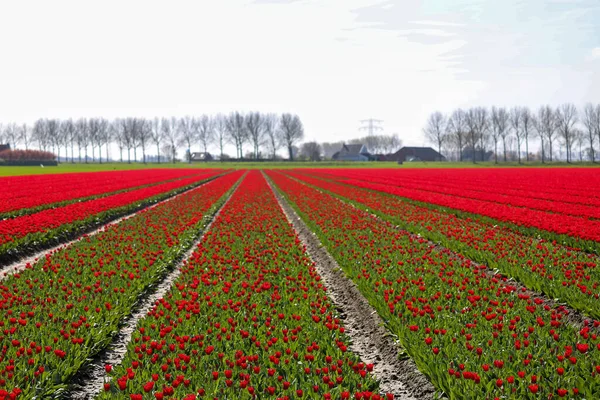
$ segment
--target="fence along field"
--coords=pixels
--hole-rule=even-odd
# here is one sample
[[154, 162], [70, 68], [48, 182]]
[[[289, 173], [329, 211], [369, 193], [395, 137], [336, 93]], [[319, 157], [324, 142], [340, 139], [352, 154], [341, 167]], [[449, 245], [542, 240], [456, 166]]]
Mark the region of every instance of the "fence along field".
[[[78, 174], [56, 176], [56, 186], [34, 202], [14, 179], [13, 203], [27, 198], [27, 206], [10, 205], [11, 194], [3, 193], [5, 214], [18, 213], [0, 222], [0, 226], [48, 214], [50, 223], [34, 225], [20, 237], [65, 241], [57, 233], [116, 209], [132, 210], [140, 202], [151, 203], [170, 194], [192, 188], [176, 198], [135, 215], [49, 255], [2, 281], [1, 319], [0, 398], [59, 397], [92, 356], [106, 347], [137, 303], [174, 267], [196, 237], [206, 234], [171, 289], [139, 323], [123, 364], [107, 366], [109, 380], [100, 398], [360, 398], [394, 398], [394, 393], [380, 393], [371, 369], [348, 349], [348, 339], [327, 290], [259, 172], [249, 172], [207, 233], [203, 231], [204, 222], [223, 204], [244, 172], [203, 171], [191, 169], [152, 174], [140, 171], [101, 173], [78, 191], [68, 189], [68, 182], [86, 181]], [[592, 169], [398, 170], [339, 169], [267, 171], [269, 178], [373, 307], [422, 373], [448, 398], [600, 398], [599, 286], [597, 191], [600, 181]], [[14, 252], [32, 245], [6, 230], [3, 236]], [[122, 183], [110, 182], [110, 175], [119, 173], [130, 179]]]

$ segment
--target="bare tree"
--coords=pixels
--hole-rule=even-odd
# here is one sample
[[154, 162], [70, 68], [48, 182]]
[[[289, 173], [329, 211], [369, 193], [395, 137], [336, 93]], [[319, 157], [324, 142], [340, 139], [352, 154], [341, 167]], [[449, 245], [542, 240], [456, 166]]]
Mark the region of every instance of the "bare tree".
[[101, 135], [100, 118], [90, 118], [88, 121], [88, 131], [92, 154], [92, 163], [95, 159], [95, 149], [96, 147], [100, 148], [101, 144]]
[[342, 147], [344, 143], [345, 142], [339, 141], [341, 142], [325, 142], [321, 143], [321, 147], [323, 152], [323, 155], [325, 159], [331, 159], [335, 153], [339, 151]]
[[92, 162], [95, 158], [95, 149], [97, 146], [99, 153], [99, 162], [102, 163], [102, 159], [101, 150], [103, 145], [106, 138], [107, 124], [108, 123], [105, 119], [101, 118], [90, 118], [88, 122], [88, 127], [91, 147], [92, 149]]
[[[4, 129], [4, 137], [6, 141], [11, 147], [13, 150], [17, 148], [17, 144], [19, 141], [19, 128], [16, 123], [8, 123]], [[0, 127], [0, 133], [2, 130], [0, 125]], [[1, 144], [2, 140], [0, 140]]]
[[103, 118], [99, 118], [98, 125], [98, 136], [99, 156], [99, 160], [101, 164], [102, 162], [101, 149], [103, 145], [106, 146], [106, 162], [110, 161], [109, 160], [109, 153], [110, 143], [112, 139], [111, 131], [109, 128], [110, 123], [107, 119]]
[[521, 164], [521, 142], [523, 138], [522, 123], [522, 111], [520, 107], [512, 107], [509, 113], [509, 119], [510, 125], [514, 133], [516, 140], [517, 149], [516, 150], [518, 159], [518, 163]]
[[124, 118], [119, 120], [120, 124], [120, 130], [122, 131], [122, 135], [124, 145], [127, 150], [128, 164], [132, 163], [131, 162], [131, 149], [134, 144], [134, 138], [135, 134], [132, 128], [132, 118]]
[[477, 112], [475, 108], [470, 108], [465, 114], [465, 126], [467, 130], [467, 137], [466, 137], [468, 145], [471, 149], [472, 155], [472, 162], [476, 164], [476, 146], [479, 141], [478, 128]]
[[533, 124], [533, 119], [531, 111], [528, 107], [521, 107], [521, 123], [523, 131], [523, 137], [525, 141], [526, 151], [526, 161], [529, 162], [529, 138], [532, 130]]
[[231, 141], [236, 147], [236, 157], [241, 159], [243, 156], [243, 145], [246, 141], [248, 136], [246, 128], [244, 116], [238, 112], [232, 112], [226, 119], [227, 132]]
[[28, 150], [32, 143], [33, 142], [32, 131], [26, 123], [25, 123], [21, 125], [19, 132], [19, 141], [23, 143], [25, 150]]
[[264, 122], [262, 116], [259, 112], [251, 112], [245, 116], [245, 127], [249, 137], [253, 145], [253, 155], [255, 159], [259, 159], [259, 147], [263, 144], [264, 134]]
[[179, 126], [178, 145], [187, 145], [187, 154], [188, 162], [191, 163], [191, 149], [192, 143], [194, 143], [196, 139], [196, 135], [193, 118], [190, 116], [186, 116], [181, 118], [178, 125]]
[[288, 113], [281, 114], [280, 123], [280, 134], [281, 142], [285, 144], [288, 150], [290, 161], [293, 161], [293, 146], [298, 142], [302, 140], [304, 136], [304, 131], [302, 123], [300, 119], [297, 115], [293, 115]]
[[[369, 152], [374, 153], [378, 153], [380, 149], [381, 149], [383, 145], [381, 136], [372, 134], [367, 136], [352, 140], [348, 143], [361, 144], [365, 145]], [[300, 150], [302, 151], [302, 146]]]
[[160, 144], [163, 138], [163, 134], [161, 125], [161, 121], [157, 116], [152, 120], [151, 127], [150, 137], [153, 143], [156, 144], [157, 152], [157, 158], [159, 165], [160, 163], [161, 157]]
[[85, 161], [87, 164], [88, 160], [88, 156], [87, 149], [89, 142], [89, 131], [88, 122], [85, 118], [81, 118], [75, 122], [76, 136], [76, 142], [78, 149], [79, 163], [81, 163], [81, 149], [84, 148]]
[[322, 152], [321, 145], [314, 141], [303, 143], [300, 149], [300, 155], [311, 161], [320, 161]]
[[466, 119], [466, 115], [465, 111], [459, 108], [452, 113], [451, 117], [447, 126], [447, 129], [450, 139], [453, 140], [457, 148], [459, 155], [459, 161], [463, 161], [463, 148], [466, 141], [467, 133]]
[[591, 162], [595, 162], [595, 156], [594, 149], [596, 134], [596, 128], [599, 124], [596, 120], [600, 115], [597, 115], [594, 105], [591, 103], [587, 103], [584, 108], [584, 112], [582, 122], [586, 129], [586, 138], [590, 147]]
[[138, 162], [137, 154], [137, 150], [141, 143], [140, 132], [141, 134], [140, 126], [140, 122], [138, 118], [127, 118], [128, 131], [130, 142], [134, 152], [134, 162]]
[[279, 127], [278, 125], [279, 121], [279, 117], [275, 114], [270, 113], [270, 114], [263, 115], [264, 126], [264, 130], [267, 140], [268, 149], [272, 159], [276, 159], [276, 152], [281, 146], [278, 135]]
[[575, 124], [578, 122], [578, 115], [576, 107], [570, 103], [565, 103], [557, 108], [555, 112], [556, 123], [557, 129], [560, 135], [565, 141], [567, 162], [571, 162], [571, 153], [574, 137]]
[[65, 158], [69, 157], [68, 156], [68, 151], [69, 145], [71, 150], [71, 163], [75, 162], [74, 161], [74, 151], [75, 131], [75, 127], [72, 119], [61, 121], [60, 126], [61, 134], [63, 138], [65, 146]]
[[[492, 124], [492, 138], [494, 142], [494, 149], [495, 163], [498, 163], [498, 159], [497, 154], [498, 154], [497, 147], [499, 139], [501, 138], [505, 141], [508, 122], [509, 116], [505, 108], [496, 108], [495, 105], [492, 109], [491, 126]], [[506, 146], [504, 146], [504, 158], [506, 162]]]
[[126, 146], [125, 134], [124, 125], [121, 119], [116, 119], [110, 122], [108, 130], [111, 136], [115, 141], [119, 149], [120, 161], [123, 164], [123, 151]]
[[[507, 159], [507, 151], [508, 145], [507, 140], [511, 138], [510, 131], [510, 129], [508, 129], [508, 124], [506, 128], [501, 132], [500, 137], [502, 138], [503, 146], [503, 161], [505, 162], [509, 161]], [[508, 122], [510, 122], [510, 114], [508, 113], [507, 112]]]
[[215, 134], [215, 139], [217, 146], [218, 144], [220, 154], [219, 158], [222, 162], [224, 153], [223, 150], [228, 138], [227, 117], [222, 114], [218, 114], [213, 117], [213, 121]]
[[442, 146], [445, 136], [447, 121], [446, 117], [441, 112], [437, 111], [429, 116], [426, 126], [423, 130], [426, 138], [431, 142], [437, 145], [438, 151], [441, 155], [442, 151]]
[[143, 154], [145, 158], [145, 149], [149, 136], [147, 129], [144, 128], [145, 121], [140, 118], [129, 117], [120, 120], [121, 129], [123, 134], [123, 141], [128, 153], [128, 163], [131, 163], [131, 148], [134, 152], [134, 161], [138, 162], [137, 153], [137, 148], [141, 146], [143, 147]]
[[489, 141], [490, 120], [488, 112], [485, 107], [477, 107], [475, 110], [475, 125], [477, 132], [478, 139], [480, 147], [481, 155], [481, 162], [485, 161], [486, 146]]
[[152, 128], [151, 121], [144, 118], [138, 118], [137, 121], [136, 129], [138, 133], [137, 135], [142, 151], [142, 160], [145, 165], [146, 163], [146, 149], [147, 143], [151, 140], [152, 132]]
[[161, 123], [162, 135], [165, 141], [166, 140], [170, 150], [169, 153], [171, 160], [173, 164], [175, 163], [176, 149], [176, 145], [178, 138], [178, 122], [177, 118], [173, 117], [170, 119], [163, 118]]
[[60, 128], [60, 121], [56, 119], [48, 119], [45, 124], [46, 130], [46, 134], [48, 141], [52, 148], [52, 153], [57, 155], [59, 161], [60, 157], [60, 147], [62, 144], [62, 140]]
[[197, 137], [202, 147], [204, 153], [207, 153], [208, 145], [212, 143], [214, 139], [215, 129], [215, 123], [214, 119], [207, 115], [201, 115], [196, 121], [196, 127]]
[[541, 123], [540, 120], [537, 115], [532, 113], [531, 118], [531, 122], [536, 132], [536, 137], [540, 139], [541, 147], [541, 160], [543, 164], [545, 161], [545, 137], [543, 128]]
[[[548, 146], [549, 161], [552, 162], [553, 160], [553, 140], [554, 142], [557, 127], [555, 115], [553, 109], [548, 105], [544, 106], [541, 106], [538, 111], [537, 122], [537, 126], [536, 128], [539, 134], [546, 140], [547, 140]], [[544, 163], [544, 154], [542, 154], [542, 160]]]
[[574, 140], [572, 142], [572, 148], [576, 146], [577, 145], [579, 149], [579, 161], [583, 163], [583, 146], [586, 141], [586, 135], [584, 131], [580, 129], [576, 128], [575, 127], [573, 136]]
[[389, 150], [390, 152], [394, 152], [398, 150], [402, 145], [402, 141], [399, 137], [398, 134], [394, 133], [394, 134], [383, 136], [387, 138], [387, 142], [389, 146]]
[[50, 139], [48, 133], [47, 120], [43, 119], [39, 119], [34, 123], [32, 135], [34, 140], [38, 143], [39, 150], [47, 151], [50, 143]]

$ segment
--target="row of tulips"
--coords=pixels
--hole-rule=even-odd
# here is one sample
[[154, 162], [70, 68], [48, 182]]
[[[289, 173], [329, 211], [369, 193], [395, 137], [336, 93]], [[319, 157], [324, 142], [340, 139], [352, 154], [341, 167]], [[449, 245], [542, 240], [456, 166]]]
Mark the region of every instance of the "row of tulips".
[[[577, 203], [569, 202], [564, 202], [554, 199], [539, 199], [530, 197], [526, 195], [519, 196], [514, 194], [504, 194], [497, 191], [483, 188], [478, 188], [474, 189], [465, 185], [442, 185], [437, 182], [428, 182], [418, 181], [412, 182], [393, 176], [389, 178], [378, 177], [375, 182], [378, 183], [415, 191], [417, 193], [425, 192], [425, 194], [446, 195], [459, 198], [474, 199], [484, 202], [495, 203], [507, 206], [536, 210], [579, 217], [600, 219], [600, 200], [594, 198], [580, 197]], [[366, 176], [359, 181], [364, 181], [371, 182], [370, 176]], [[534, 196], [537, 194], [533, 193], [530, 195]]]
[[116, 224], [110, 225], [96, 235], [88, 236], [45, 257], [17, 274], [6, 277], [0, 287], [0, 399], [20, 394], [20, 399], [45, 398], [60, 395], [71, 377], [95, 354], [105, 348], [138, 301], [149, 289], [166, 275], [201, 234], [208, 218], [224, 200], [234, 184], [242, 176], [241, 171], [227, 174], [155, 207], [141, 212]]
[[[490, 190], [478, 197], [459, 189], [439, 191], [425, 190], [419, 187], [427, 186], [426, 182], [411, 185], [402, 183], [402, 171], [374, 172], [368, 173], [363, 170], [361, 174], [347, 170], [337, 173], [336, 178], [354, 186], [372, 189], [421, 202], [449, 208], [469, 213], [485, 216], [506, 223], [529, 228], [533, 227], [543, 231], [574, 238], [596, 242], [600, 242], [600, 223], [597, 207], [571, 203], [545, 202], [552, 205], [550, 210], [535, 209], [531, 207], [515, 206], [508, 204], [513, 197], [499, 194], [494, 190]], [[312, 171], [321, 176], [334, 176], [331, 171], [324, 172]], [[521, 202], [533, 204], [536, 200], [522, 200]], [[596, 251], [600, 251], [599, 246], [589, 243]], [[435, 185], [436, 189], [443, 185]], [[356, 174], [360, 179], [353, 178]], [[591, 189], [586, 189], [586, 194]]]
[[544, 293], [551, 298], [559, 300], [591, 317], [600, 318], [600, 308], [598, 304], [600, 293], [600, 276], [599, 259], [595, 256], [577, 251], [561, 245], [517, 233], [507, 228], [496, 226], [472, 219], [461, 219], [454, 215], [408, 203], [397, 197], [378, 192], [291, 172], [289, 175], [348, 200], [358, 206], [368, 210], [414, 234], [418, 234], [474, 261], [485, 264], [489, 267], [518, 280], [531, 289]]
[[502, 169], [494, 168], [484, 168], [480, 169], [409, 169], [399, 170], [384, 169], [377, 172], [365, 169], [341, 170], [320, 170], [333, 176], [340, 176], [350, 177], [355, 179], [368, 180], [376, 175], [377, 182], [382, 183], [379, 179], [388, 180], [390, 184], [401, 185], [407, 184], [413, 187], [427, 186], [432, 190], [444, 193], [448, 190], [460, 190], [467, 192], [475, 197], [488, 193], [495, 193], [501, 195], [507, 195], [514, 199], [529, 199], [546, 200], [556, 203], [568, 203], [600, 206], [600, 181], [598, 181], [596, 170], [588, 168], [529, 168]]
[[428, 376], [434, 385], [451, 399], [550, 398], [570, 397], [591, 399], [600, 397], [600, 339], [597, 335], [597, 321], [577, 329], [568, 322], [568, 312], [562, 307], [554, 308], [518, 289], [502, 276], [490, 276], [464, 257], [458, 257], [404, 231], [327, 193], [312, 188], [280, 173], [272, 171], [268, 174], [297, 210], [299, 214], [316, 233], [331, 254], [387, 323], [388, 327], [399, 339], [422, 372]]
[[152, 186], [82, 202], [73, 203], [57, 208], [47, 209], [36, 213], [0, 221], [0, 263], [12, 260], [17, 253], [45, 247], [49, 244], [58, 242], [63, 238], [71, 237], [91, 227], [99, 225], [109, 220], [162, 200], [175, 194], [189, 189], [218, 174], [216, 171], [207, 172], [189, 177], [167, 182]]
[[79, 201], [83, 201], [102, 196], [171, 180], [183, 178], [207, 172], [202, 170], [176, 169], [149, 169], [147, 170], [121, 171], [58, 174], [34, 176], [4, 177], [0, 179], [0, 185], [3, 189], [0, 193], [0, 219], [37, 212], [49, 208], [54, 208]]
[[166, 296], [159, 300], [147, 316], [140, 321], [123, 363], [116, 367], [106, 366], [112, 379], [106, 382], [101, 399], [241, 399], [260, 398], [287, 399], [298, 398], [321, 399], [393, 399], [393, 394], [377, 394], [377, 385], [369, 373], [373, 365], [365, 365], [348, 350], [348, 338], [316, 270], [261, 174], [254, 171], [249, 173], [214, 223], [182, 270], [180, 277]]

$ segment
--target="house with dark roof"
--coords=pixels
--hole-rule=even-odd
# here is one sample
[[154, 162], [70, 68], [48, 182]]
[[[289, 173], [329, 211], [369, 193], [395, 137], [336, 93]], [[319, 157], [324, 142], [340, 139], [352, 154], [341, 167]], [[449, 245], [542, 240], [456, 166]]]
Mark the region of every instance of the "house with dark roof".
[[426, 161], [430, 162], [437, 161], [446, 161], [446, 158], [441, 154], [430, 147], [404, 147], [396, 152], [387, 156], [387, 161], [403, 162], [418, 161]]
[[371, 156], [367, 149], [365, 145], [361, 144], [343, 144], [341, 149], [332, 156], [332, 159], [338, 161], [370, 161]]
[[198, 162], [213, 161], [213, 159], [214, 159], [210, 153], [206, 152], [195, 152], [191, 154], [191, 161], [194, 162]]

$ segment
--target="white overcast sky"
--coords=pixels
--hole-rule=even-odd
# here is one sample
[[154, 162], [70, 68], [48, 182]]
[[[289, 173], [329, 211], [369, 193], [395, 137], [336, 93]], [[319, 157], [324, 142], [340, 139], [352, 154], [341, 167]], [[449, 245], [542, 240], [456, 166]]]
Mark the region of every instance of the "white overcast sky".
[[448, 112], [459, 106], [528, 105], [600, 102], [600, 0], [251, 0], [139, 1], [135, 0], [71, 1], [60, 0], [18, 1], [0, 0], [0, 122], [31, 122], [40, 117], [75, 118], [85, 116], [162, 116], [226, 112], [231, 110], [298, 113], [305, 124], [306, 140], [335, 141], [359, 136], [359, 120], [372, 117], [384, 120], [385, 133], [398, 133], [406, 144], [423, 145], [421, 130], [429, 113], [436, 109]]

